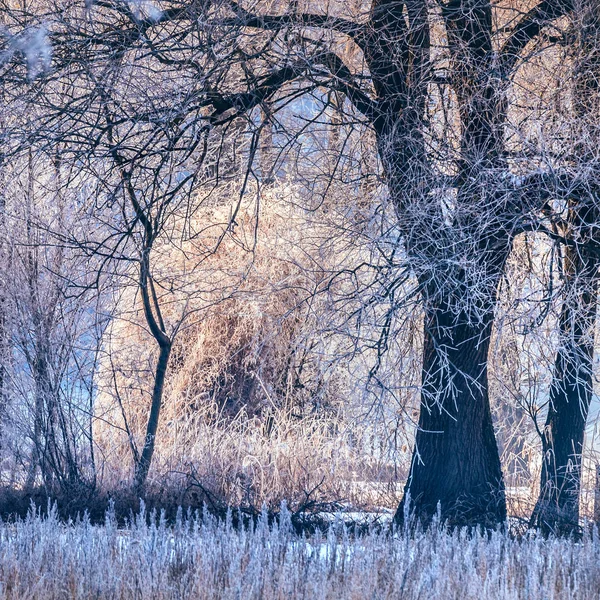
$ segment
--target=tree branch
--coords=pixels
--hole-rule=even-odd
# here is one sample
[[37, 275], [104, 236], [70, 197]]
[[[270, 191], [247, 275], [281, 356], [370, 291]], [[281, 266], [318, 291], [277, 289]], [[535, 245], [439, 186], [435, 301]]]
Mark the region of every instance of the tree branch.
[[514, 28], [511, 34], [502, 47], [500, 54], [502, 76], [507, 78], [515, 67], [521, 53], [528, 43], [538, 36], [544, 27], [553, 21], [565, 15], [574, 8], [572, 0], [542, 0], [539, 4], [524, 15]]
[[256, 15], [241, 7], [238, 2], [230, 0], [229, 5], [236, 15], [238, 19], [224, 23], [228, 24], [276, 31], [293, 26], [308, 27], [334, 30], [350, 37], [359, 44], [364, 43], [365, 26], [361, 24], [341, 18], [311, 13], [290, 13], [282, 15]]
[[[246, 112], [259, 105], [280, 89], [282, 85], [304, 75], [308, 69], [313, 69], [316, 64], [323, 64], [334, 78], [333, 83], [328, 85], [345, 93], [356, 108], [369, 119], [373, 119], [378, 111], [376, 103], [352, 83], [350, 70], [336, 54], [331, 52], [325, 52], [314, 57], [313, 61], [304, 61], [283, 68], [270, 74], [263, 79], [261, 84], [253, 90], [246, 92], [224, 96], [214, 91], [210, 91], [207, 96], [207, 103], [213, 106], [216, 112], [212, 117], [220, 116], [234, 108], [238, 113]], [[327, 86], [329, 82], [323, 81], [322, 85]]]

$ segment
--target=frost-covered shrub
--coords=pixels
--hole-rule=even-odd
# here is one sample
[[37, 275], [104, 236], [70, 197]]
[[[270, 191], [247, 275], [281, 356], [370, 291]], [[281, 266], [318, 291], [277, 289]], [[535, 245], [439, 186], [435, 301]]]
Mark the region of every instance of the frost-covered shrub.
[[47, 519], [31, 514], [25, 521], [0, 525], [0, 598], [159, 599], [175, 598], [260, 600], [399, 598], [437, 598], [513, 600], [589, 599], [597, 597], [600, 586], [600, 539], [597, 532], [577, 542], [532, 537], [516, 540], [502, 533], [487, 535], [448, 534], [438, 529], [409, 536], [373, 532], [365, 536], [352, 535], [340, 525], [333, 525], [328, 534], [297, 537], [292, 530], [288, 513], [284, 510], [279, 522], [269, 525], [265, 515], [253, 526], [240, 529], [233, 528], [231, 518], [224, 522], [205, 517], [179, 515], [172, 527], [155, 515], [140, 514], [121, 530], [109, 513], [104, 526], [93, 526], [85, 520], [63, 525], [52, 512]]

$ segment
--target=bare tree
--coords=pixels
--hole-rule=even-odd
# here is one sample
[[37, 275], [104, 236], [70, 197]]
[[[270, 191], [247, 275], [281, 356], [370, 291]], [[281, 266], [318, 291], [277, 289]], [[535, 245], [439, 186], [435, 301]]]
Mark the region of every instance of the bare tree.
[[58, 165], [41, 161], [37, 164], [31, 152], [25, 159], [14, 161], [9, 171], [12, 183], [6, 195], [6, 213], [2, 228], [2, 238], [8, 257], [3, 267], [6, 320], [10, 357], [7, 371], [6, 390], [10, 403], [10, 428], [19, 439], [6, 438], [6, 443], [12, 446], [16, 457], [21, 456], [26, 464], [27, 477], [23, 483], [27, 490], [42, 484], [48, 493], [68, 493], [72, 500], [77, 500], [94, 491], [96, 478], [92, 429], [96, 363], [103, 316], [100, 305], [82, 291], [81, 286], [97, 275], [90, 273], [91, 265], [79, 254], [58, 244], [52, 229], [64, 235], [66, 230], [77, 227], [77, 214], [61, 184]]
[[[207, 2], [165, 2], [158, 6], [108, 0], [75, 7], [71, 12], [13, 10], [14, 26], [43, 38], [42, 23], [51, 18], [52, 70], [43, 46], [35, 52], [22, 49], [23, 32], [7, 38], [16, 76], [42, 75], [43, 84], [30, 85], [29, 98], [43, 116], [28, 132], [27, 140], [46, 148], [60, 139], [75, 160], [92, 155], [111, 162], [107, 198], [126, 199], [129, 213], [121, 212], [108, 255], [115, 256], [122, 242], [138, 239], [139, 285], [148, 326], [160, 350], [146, 437], [136, 476], [140, 486], [145, 480], [153, 449], [164, 377], [173, 339], [164, 326], [150, 257], [171, 207], [200, 181], [204, 154], [217, 157], [206, 172], [218, 184], [223, 143], [213, 153], [215, 138], [260, 106], [272, 119], [298, 97], [333, 94], [345, 96], [352, 119], [375, 137], [378, 156], [400, 233], [393, 249], [403, 273], [409, 269], [417, 284], [424, 316], [420, 415], [410, 472], [396, 521], [410, 514], [428, 524], [440, 505], [442, 518], [454, 525], [499, 525], [506, 517], [503, 479], [490, 410], [487, 362], [500, 282], [516, 235], [541, 228], [545, 208], [551, 199], [564, 199], [574, 189], [572, 174], [541, 169], [535, 159], [519, 161], [506, 141], [510, 85], [532, 44], [555, 44], [545, 29], [574, 9], [572, 1], [507, 2], [505, 20], [493, 17], [497, 5], [490, 0], [424, 1], [374, 0], [366, 11], [353, 3], [354, 12], [309, 5], [303, 13], [295, 3], [286, 10], [279, 3]], [[259, 148], [259, 132], [253, 132], [246, 157], [250, 167]], [[182, 185], [172, 179], [185, 162]], [[242, 189], [253, 173], [247, 168]]]
[[[579, 530], [579, 499], [581, 483], [582, 456], [586, 423], [593, 392], [593, 362], [599, 273], [598, 234], [599, 218], [597, 192], [593, 183], [578, 188], [569, 200], [567, 216], [562, 220], [557, 215], [555, 229], [564, 242], [562, 270], [564, 281], [563, 301], [559, 325], [559, 346], [555, 362], [546, 421], [542, 433], [543, 457], [539, 496], [531, 521], [545, 532], [569, 535]], [[575, 162], [575, 168], [586, 171], [597, 169], [597, 142], [600, 65], [599, 42], [600, 25], [597, 2], [578, 2], [572, 16], [569, 33], [574, 39], [567, 50], [573, 63], [573, 93], [574, 144], [571, 157]]]

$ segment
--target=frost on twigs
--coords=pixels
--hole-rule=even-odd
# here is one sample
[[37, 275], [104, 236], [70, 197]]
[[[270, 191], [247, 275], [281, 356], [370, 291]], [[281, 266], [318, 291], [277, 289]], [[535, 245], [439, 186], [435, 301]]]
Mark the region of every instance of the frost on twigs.
[[14, 56], [20, 54], [24, 59], [27, 71], [27, 77], [30, 81], [43, 74], [51, 68], [52, 60], [52, 46], [50, 42], [46, 25], [39, 26], [41, 27], [28, 29], [17, 35], [13, 36], [8, 36], [7, 50], [0, 55], [0, 64], [4, 64], [11, 60]]
[[138, 19], [142, 19], [147, 18], [153, 21], [159, 20], [163, 13], [155, 4], [148, 0], [130, 0], [128, 3], [134, 15]]

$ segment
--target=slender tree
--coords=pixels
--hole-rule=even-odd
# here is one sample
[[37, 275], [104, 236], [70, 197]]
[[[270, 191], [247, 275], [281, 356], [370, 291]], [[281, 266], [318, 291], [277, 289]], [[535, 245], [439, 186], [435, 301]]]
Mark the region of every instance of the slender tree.
[[573, 66], [574, 145], [571, 158], [576, 161], [575, 168], [582, 171], [584, 183], [576, 188], [570, 198], [567, 218], [562, 221], [558, 218], [556, 227], [564, 244], [562, 270], [564, 281], [563, 298], [559, 321], [559, 347], [556, 355], [546, 421], [542, 433], [542, 450], [543, 454], [539, 496], [530, 522], [548, 533], [568, 535], [579, 531], [579, 499], [581, 483], [582, 456], [586, 423], [593, 392], [593, 365], [600, 258], [598, 229], [600, 216], [597, 192], [593, 179], [586, 172], [598, 170], [598, 111], [600, 107], [600, 21], [597, 1], [585, 1], [578, 4], [571, 18], [570, 34], [575, 38], [568, 50]]

